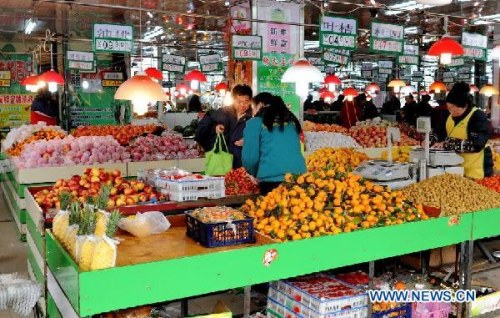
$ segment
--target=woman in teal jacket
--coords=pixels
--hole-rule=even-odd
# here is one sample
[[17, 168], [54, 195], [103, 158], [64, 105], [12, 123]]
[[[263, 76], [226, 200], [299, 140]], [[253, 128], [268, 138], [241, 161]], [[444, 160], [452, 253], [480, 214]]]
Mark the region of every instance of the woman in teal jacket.
[[292, 112], [290, 112], [281, 98], [276, 96], [270, 99], [270, 103], [262, 106], [254, 118], [247, 122], [243, 135], [243, 146], [242, 157], [243, 165], [249, 173], [258, 179], [261, 192], [264, 195], [271, 191], [284, 181], [285, 174], [289, 173], [296, 174], [301, 174], [306, 172], [305, 160], [301, 150], [300, 141], [299, 136], [302, 130], [299, 122]]

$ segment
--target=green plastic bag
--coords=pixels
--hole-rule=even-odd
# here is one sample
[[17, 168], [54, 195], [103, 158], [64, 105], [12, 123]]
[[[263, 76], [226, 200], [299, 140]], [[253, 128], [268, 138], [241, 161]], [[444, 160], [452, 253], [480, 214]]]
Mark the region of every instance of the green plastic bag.
[[224, 136], [221, 134], [217, 134], [213, 149], [205, 154], [206, 161], [205, 162], [205, 174], [213, 176], [220, 176], [224, 175], [232, 169], [233, 161], [233, 155], [229, 153], [222, 150], [222, 146], [221, 142], [224, 142], [225, 148], [228, 149]]

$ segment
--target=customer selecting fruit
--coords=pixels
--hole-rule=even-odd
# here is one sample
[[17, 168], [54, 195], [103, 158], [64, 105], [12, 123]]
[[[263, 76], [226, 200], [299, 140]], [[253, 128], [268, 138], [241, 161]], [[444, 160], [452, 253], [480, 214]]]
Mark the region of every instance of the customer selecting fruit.
[[447, 106], [450, 113], [445, 126], [438, 132], [438, 140], [441, 141], [432, 147], [456, 151], [464, 160], [463, 166], [465, 176], [474, 179], [480, 179], [493, 175], [493, 165], [491, 148], [486, 146], [489, 137], [487, 116], [482, 111], [472, 105], [472, 97], [469, 93], [470, 90], [469, 85], [463, 82], [459, 82], [454, 85], [446, 97]]
[[270, 104], [262, 107], [253, 119], [249, 120], [243, 134], [244, 142], [242, 157], [243, 165], [249, 173], [259, 179], [261, 192], [264, 195], [271, 191], [284, 181], [285, 174], [289, 173], [298, 174], [303, 174], [306, 170], [305, 160], [301, 152], [300, 140], [299, 136], [302, 130], [298, 119], [290, 112], [281, 98], [275, 95]]
[[252, 111], [250, 106], [253, 94], [251, 88], [246, 85], [237, 85], [232, 89], [233, 105], [228, 107], [211, 112], [207, 112], [203, 118], [199, 123], [195, 136], [195, 140], [203, 149], [206, 152], [210, 151], [214, 146], [217, 134], [223, 133], [228, 146], [228, 151], [234, 156], [233, 163], [233, 170], [242, 166], [241, 157], [243, 142], [243, 132], [246, 123], [251, 117]]

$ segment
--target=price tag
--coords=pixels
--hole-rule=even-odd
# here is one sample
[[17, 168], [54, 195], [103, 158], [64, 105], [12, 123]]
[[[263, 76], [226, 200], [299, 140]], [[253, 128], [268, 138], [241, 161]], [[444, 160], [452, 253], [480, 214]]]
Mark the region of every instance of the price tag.
[[237, 60], [262, 60], [262, 36], [251, 36], [233, 35], [232, 38], [233, 54], [233, 58]]
[[354, 18], [348, 17], [330, 16], [326, 15], [321, 17], [320, 22], [320, 47], [325, 48], [343, 48], [352, 50], [356, 48], [357, 28], [357, 20]]
[[93, 29], [93, 47], [95, 52], [106, 52], [127, 53], [131, 53], [133, 46], [133, 27], [130, 25], [104, 24], [94, 24]]
[[[402, 54], [404, 46], [403, 44], [404, 38], [404, 26], [393, 24], [384, 23], [378, 22], [371, 22], [370, 51], [375, 52], [381, 53], [396, 54]], [[412, 48], [409, 48], [410, 51]]]
[[162, 70], [174, 73], [184, 73], [185, 69], [186, 62], [186, 58], [182, 56], [180, 56], [169, 54], [163, 54], [162, 57]]

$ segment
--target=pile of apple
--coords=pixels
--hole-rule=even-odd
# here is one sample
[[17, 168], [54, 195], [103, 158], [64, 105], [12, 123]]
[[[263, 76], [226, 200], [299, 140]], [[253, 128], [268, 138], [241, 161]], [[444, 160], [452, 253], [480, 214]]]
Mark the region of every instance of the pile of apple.
[[127, 149], [131, 156], [132, 161], [153, 161], [162, 160], [197, 158], [200, 154], [199, 152], [195, 147], [195, 145], [188, 145], [185, 141], [179, 134], [167, 133], [166, 135], [160, 136], [151, 135], [143, 136], [137, 138], [131, 142]]
[[115, 139], [122, 145], [128, 145], [131, 140], [136, 137], [142, 135], [146, 133], [150, 133], [154, 132], [157, 127], [156, 125], [136, 125], [128, 124], [130, 125], [118, 126], [114, 125], [104, 126], [80, 126], [73, 131], [72, 130], [72, 135], [76, 137], [87, 136], [111, 136]]
[[[382, 126], [353, 126], [349, 131], [350, 136], [354, 138], [362, 147], [367, 148], [379, 148], [387, 146], [387, 128]], [[397, 143], [394, 143], [394, 146], [415, 146], [420, 145], [418, 141], [409, 137], [403, 133], [401, 133], [401, 141]]]
[[163, 195], [156, 192], [153, 187], [140, 181], [134, 180], [127, 181], [118, 169], [111, 172], [106, 171], [102, 168], [87, 168], [82, 175], [73, 175], [69, 180], [59, 179], [51, 189], [45, 189], [35, 194], [35, 199], [39, 206], [44, 210], [60, 207], [59, 196], [60, 192], [70, 192], [73, 200], [83, 203], [87, 202], [87, 198], [98, 196], [103, 186], [110, 186], [110, 196], [107, 205], [107, 209], [129, 205], [134, 205], [138, 203], [153, 202], [166, 199]]

